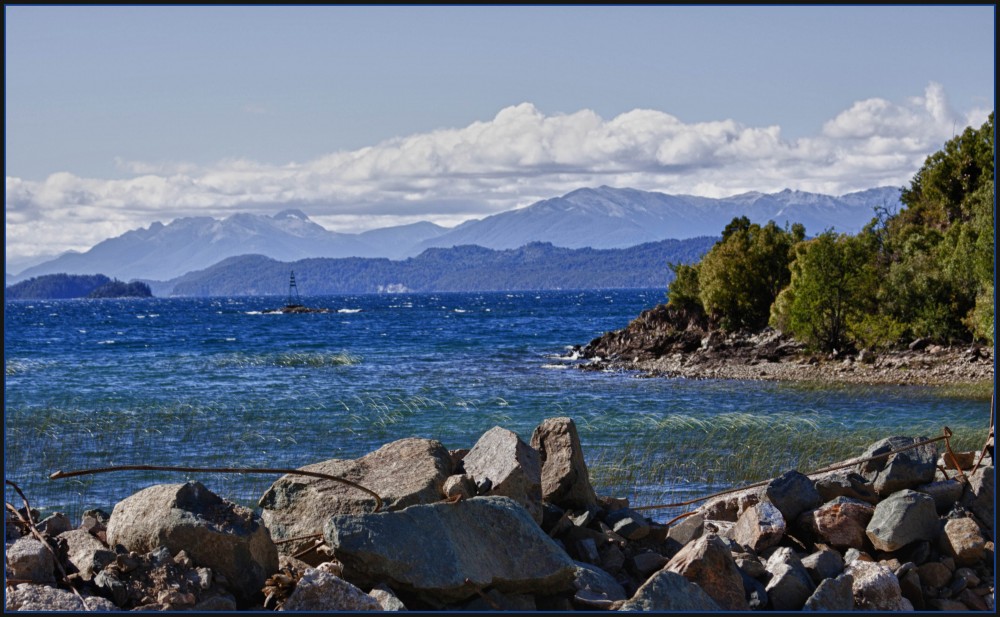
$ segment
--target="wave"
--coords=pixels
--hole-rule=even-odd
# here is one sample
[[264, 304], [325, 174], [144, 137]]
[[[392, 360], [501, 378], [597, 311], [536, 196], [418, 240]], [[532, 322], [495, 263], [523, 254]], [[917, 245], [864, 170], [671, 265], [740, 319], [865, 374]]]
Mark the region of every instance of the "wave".
[[338, 313], [347, 313], [349, 314], [358, 313], [362, 311], [362, 309], [358, 308], [351, 309], [347, 308], [342, 308], [337, 310]]
[[212, 362], [215, 367], [222, 368], [288, 367], [321, 368], [357, 365], [362, 361], [360, 357], [344, 352], [335, 353], [321, 352], [281, 352], [277, 353], [252, 354], [242, 353], [229, 354], [216, 358]]

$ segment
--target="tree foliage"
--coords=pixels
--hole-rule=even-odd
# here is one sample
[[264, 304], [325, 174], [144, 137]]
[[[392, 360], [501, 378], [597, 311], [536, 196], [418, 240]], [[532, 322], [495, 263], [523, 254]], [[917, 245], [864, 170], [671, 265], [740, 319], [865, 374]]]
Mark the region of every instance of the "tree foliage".
[[745, 217], [737, 217], [725, 228], [722, 239], [708, 252], [699, 265], [698, 278], [699, 298], [711, 324], [726, 330], [759, 329], [767, 325], [771, 305], [791, 278], [788, 267], [791, 248], [804, 237], [805, 231], [801, 225], [794, 226], [791, 231], [781, 229], [772, 221], [764, 226], [753, 224]]

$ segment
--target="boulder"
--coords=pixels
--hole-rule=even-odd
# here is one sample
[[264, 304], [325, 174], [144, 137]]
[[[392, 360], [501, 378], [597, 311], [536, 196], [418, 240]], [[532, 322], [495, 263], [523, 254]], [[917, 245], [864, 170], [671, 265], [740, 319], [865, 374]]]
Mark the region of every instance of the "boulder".
[[846, 612], [854, 610], [853, 583], [853, 576], [849, 574], [842, 574], [836, 577], [822, 580], [817, 586], [814, 592], [806, 601], [802, 610], [813, 611], [827, 611]]
[[844, 569], [844, 562], [843, 558], [839, 552], [832, 550], [827, 549], [817, 551], [802, 559], [801, 562], [809, 574], [812, 580], [817, 584], [826, 579], [831, 579], [837, 577]]
[[794, 521], [804, 512], [819, 506], [822, 502], [822, 498], [808, 477], [797, 471], [791, 470], [774, 479], [766, 486], [765, 493], [766, 499], [776, 506], [786, 521]]
[[465, 470], [478, 484], [488, 482], [490, 487], [486, 494], [494, 496], [507, 496], [521, 504], [539, 525], [543, 519], [541, 476], [541, 460], [538, 452], [524, 442], [513, 432], [498, 426], [484, 433], [463, 460]]
[[931, 482], [930, 483], [918, 486], [915, 490], [930, 495], [934, 500], [938, 514], [945, 514], [951, 510], [956, 503], [960, 501], [966, 485], [959, 480], [953, 479]]
[[538, 451], [541, 462], [541, 480], [542, 498], [563, 508], [586, 510], [597, 508], [597, 498], [589, 479], [589, 475], [577, 430], [574, 421], [567, 417], [545, 419], [533, 432], [530, 442], [531, 447]]
[[577, 567], [567, 554], [538, 526], [523, 507], [509, 497], [475, 497], [454, 503], [440, 503], [412, 506], [403, 510], [364, 514], [332, 516], [324, 529], [326, 540], [344, 566], [345, 577], [360, 584], [387, 582], [395, 589], [420, 592], [445, 601], [461, 601], [475, 594], [477, 589], [493, 587], [504, 593], [554, 594], [571, 589]]
[[198, 482], [189, 482], [182, 484], [155, 485], [140, 491], [120, 502], [115, 506], [107, 525], [108, 544], [112, 546], [120, 544], [130, 551], [146, 553], [163, 546], [173, 555], [183, 550], [196, 565], [206, 567], [224, 576], [230, 589], [241, 603], [251, 603], [262, 597], [261, 590], [266, 579], [278, 570], [278, 552], [267, 528], [253, 511], [222, 499]]
[[[936, 469], [937, 454], [935, 444], [931, 443], [891, 455], [887, 457], [859, 464], [859, 473], [871, 482], [876, 493], [883, 498], [902, 489], [910, 489], [934, 481]], [[926, 437], [915, 438], [911, 437], [894, 436], [879, 441], [869, 447], [861, 457], [866, 458], [896, 450], [926, 440]]]
[[763, 501], [746, 509], [739, 517], [729, 535], [733, 540], [758, 552], [775, 545], [780, 541], [786, 531], [786, 522], [780, 511], [771, 502]]
[[876, 506], [871, 520], [866, 529], [866, 534], [876, 549], [886, 551], [895, 551], [913, 542], [924, 540], [935, 540], [940, 530], [934, 499], [925, 494], [909, 490], [901, 490], [891, 495]]
[[696, 584], [679, 574], [664, 569], [655, 574], [639, 587], [633, 597], [622, 605], [618, 610], [625, 611], [702, 611], [717, 612], [724, 610]]
[[847, 497], [838, 497], [815, 509], [802, 514], [798, 521], [799, 527], [805, 529], [821, 542], [838, 549], [856, 548], [861, 549], [866, 539], [866, 529], [874, 514], [875, 507], [864, 501]]
[[780, 547], [769, 557], [765, 566], [771, 577], [765, 588], [771, 607], [775, 610], [781, 611], [800, 610], [815, 591], [816, 586], [812, 579], [799, 558], [792, 549], [785, 547]]
[[685, 546], [663, 566], [665, 570], [680, 574], [697, 585], [717, 603], [724, 610], [735, 611], [749, 609], [744, 593], [742, 580], [735, 562], [729, 549], [721, 539], [714, 535], [700, 537]]
[[936, 588], [941, 588], [947, 586], [952, 577], [952, 571], [947, 566], [940, 562], [936, 561], [932, 561], [921, 565], [917, 569], [918, 575], [922, 584], [929, 587]]
[[343, 579], [319, 569], [309, 568], [299, 580], [291, 594], [282, 605], [281, 611], [381, 611], [382, 607], [377, 600]]
[[95, 612], [112, 612], [120, 610], [112, 602], [102, 597], [84, 596], [82, 601], [77, 595], [70, 591], [50, 586], [22, 583], [12, 589], [8, 588], [5, 598], [5, 611], [30, 611], [42, 612], [67, 611], [82, 613], [90, 611]]
[[68, 516], [60, 512], [56, 512], [46, 518], [37, 524], [38, 530], [46, 535], [54, 537], [73, 529], [73, 525]]
[[993, 465], [980, 467], [975, 473], [968, 475], [968, 484], [962, 497], [961, 504], [973, 513], [983, 524], [988, 526], [987, 530], [991, 537], [995, 537], [994, 521], [994, 489], [995, 473]]
[[404, 603], [398, 598], [393, 590], [387, 584], [381, 583], [372, 588], [369, 595], [376, 600], [380, 607], [380, 610], [385, 612], [392, 611], [406, 611], [408, 610]]
[[950, 519], [945, 523], [943, 532], [940, 538], [939, 545], [943, 553], [954, 558], [956, 564], [960, 566], [973, 566], [986, 558], [986, 544], [987, 540], [975, 519], [966, 517], [964, 518]]
[[116, 554], [92, 534], [82, 529], [76, 529], [61, 533], [58, 537], [66, 542], [68, 560], [77, 570], [84, 581], [92, 580], [96, 573], [116, 559]]
[[584, 562], [575, 562], [576, 568], [574, 574], [573, 587], [578, 590], [587, 590], [593, 593], [594, 597], [612, 602], [627, 599], [625, 591], [621, 584], [607, 572], [600, 568]]
[[25, 536], [15, 541], [6, 551], [6, 565], [10, 578], [42, 584], [43, 583], [55, 583], [55, 562], [52, 552], [40, 541], [32, 536]]
[[[452, 456], [440, 442], [428, 439], [408, 438], [392, 442], [358, 459], [350, 460], [333, 459], [305, 466], [302, 470], [322, 473], [344, 478], [372, 490], [383, 499], [383, 509], [396, 510], [420, 503], [432, 503], [443, 498], [443, 486], [451, 471]], [[259, 500], [263, 520], [277, 541], [320, 533], [329, 517], [335, 514], [356, 514], [373, 511], [376, 500], [364, 492], [339, 482], [307, 476], [288, 474], [275, 481]], [[295, 554], [305, 545], [292, 542], [281, 546], [282, 553]]]
[[467, 474], [456, 474], [448, 477], [443, 484], [442, 491], [445, 498], [450, 499], [467, 499], [476, 496], [476, 486], [473, 480]]
[[701, 536], [704, 532], [705, 516], [700, 511], [694, 514], [686, 517], [668, 528], [667, 537], [677, 542], [682, 546]]
[[895, 611], [906, 610], [907, 604], [912, 611], [912, 605], [903, 599], [898, 579], [890, 569], [880, 564], [858, 560], [853, 562], [848, 566], [847, 571], [853, 578], [852, 589], [856, 608], [861, 610], [888, 611]]
[[628, 540], [633, 541], [640, 540], [648, 536], [650, 532], [650, 525], [646, 518], [637, 512], [628, 508], [627, 508], [608, 514], [605, 519], [615, 533]]
[[848, 497], [874, 504], [878, 502], [879, 498], [871, 484], [862, 476], [857, 473], [844, 471], [827, 475], [816, 480], [814, 486], [824, 501], [830, 501], [838, 497]]

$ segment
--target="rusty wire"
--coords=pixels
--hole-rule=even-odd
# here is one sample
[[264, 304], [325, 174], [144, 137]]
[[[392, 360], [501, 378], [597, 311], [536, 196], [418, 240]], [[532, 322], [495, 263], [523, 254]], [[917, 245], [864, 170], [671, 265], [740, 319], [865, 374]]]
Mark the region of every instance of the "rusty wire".
[[352, 481], [333, 475], [298, 469], [268, 468], [229, 468], [195, 467], [159, 466], [151, 465], [123, 465], [66, 472], [60, 470], [53, 473], [48, 477], [52, 479], [59, 479], [91, 474], [122, 471], [159, 471], [205, 473], [247, 473], [270, 474], [300, 475], [336, 481], [369, 494], [376, 500], [375, 512], [380, 511], [383, 505], [383, 500], [377, 493]]
[[[863, 459], [853, 460], [838, 465], [830, 466], [804, 474], [808, 477], [855, 466], [862, 463], [888, 457], [901, 452], [942, 440], [946, 441], [947, 451], [951, 453], [949, 440], [953, 433], [949, 427], [945, 426], [940, 436], [922, 441], [894, 450]], [[680, 507], [689, 505], [721, 496], [764, 486], [771, 482], [773, 478], [741, 487], [730, 489], [685, 501], [674, 503], [632, 507], [631, 509], [639, 511]], [[676, 521], [694, 514], [696, 512], [688, 512], [672, 519], [667, 526]], [[960, 467], [952, 452], [953, 462], [961, 475]]]

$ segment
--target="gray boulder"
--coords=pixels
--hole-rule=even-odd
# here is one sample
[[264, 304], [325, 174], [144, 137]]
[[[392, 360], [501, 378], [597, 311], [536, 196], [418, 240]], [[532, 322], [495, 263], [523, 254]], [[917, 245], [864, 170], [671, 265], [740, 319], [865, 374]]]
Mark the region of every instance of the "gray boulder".
[[567, 509], [589, 510], [597, 507], [597, 498], [590, 482], [581, 444], [574, 421], [569, 417], [547, 418], [534, 430], [530, 442], [531, 447], [539, 452], [541, 463], [541, 479], [542, 499]]
[[878, 504], [866, 529], [866, 534], [876, 549], [886, 551], [895, 551], [913, 542], [924, 540], [935, 540], [940, 530], [938, 518], [933, 498], [925, 494], [910, 490], [900, 490]]
[[381, 583], [372, 588], [369, 595], [377, 601], [380, 607], [380, 610], [385, 612], [392, 611], [406, 611], [408, 610], [404, 603], [398, 598], [393, 590], [387, 584]]
[[463, 460], [465, 471], [479, 484], [487, 481], [491, 487], [486, 494], [509, 497], [521, 504], [539, 525], [543, 519], [541, 475], [541, 460], [538, 452], [520, 439], [514, 432], [497, 426], [484, 433]]
[[583, 562], [576, 561], [573, 585], [576, 590], [589, 590], [597, 597], [613, 602], [627, 599], [625, 591], [621, 584], [611, 575], [599, 567]]
[[826, 549], [815, 552], [800, 560], [814, 582], [818, 585], [822, 580], [836, 578], [844, 569], [844, 562], [843, 558], [839, 552], [832, 550]]
[[834, 578], [823, 579], [818, 585], [813, 593], [806, 601], [802, 610], [813, 611], [830, 611], [845, 612], [854, 610], [853, 583], [853, 575], [844, 573]]
[[773, 610], [785, 611], [802, 609], [805, 603], [814, 592], [816, 586], [800, 559], [791, 548], [780, 547], [767, 560], [766, 569], [772, 575], [765, 588]]
[[282, 605], [281, 611], [381, 611], [382, 607], [377, 600], [350, 583], [321, 569], [309, 568], [298, 581], [292, 593]]
[[871, 484], [862, 476], [856, 473], [843, 471], [835, 473], [819, 478], [815, 481], [814, 486], [824, 501], [830, 501], [838, 497], [848, 497], [874, 504], [878, 502], [879, 498]]
[[61, 533], [58, 537], [67, 543], [67, 554], [69, 562], [76, 567], [82, 579], [87, 581], [92, 580], [95, 574], [107, 565], [116, 560], [116, 554], [89, 532], [82, 529], [76, 529]]
[[[881, 498], [900, 490], [913, 488], [934, 481], [936, 469], [937, 453], [935, 443], [930, 443], [883, 458], [859, 464], [859, 473], [872, 483], [874, 489]], [[926, 437], [912, 437], [894, 436], [879, 441], [869, 447], [861, 457], [866, 458], [896, 450], [926, 440]]]
[[121, 544], [128, 550], [143, 554], [164, 546], [173, 555], [183, 550], [196, 565], [206, 567], [226, 577], [228, 587], [242, 604], [247, 604], [262, 598], [261, 590], [266, 579], [278, 570], [278, 552], [267, 528], [252, 510], [221, 499], [197, 481], [183, 484], [153, 485], [116, 504], [107, 526], [108, 545]]
[[744, 593], [742, 579], [731, 552], [724, 542], [718, 536], [710, 535], [701, 537], [685, 546], [664, 566], [665, 570], [678, 573], [697, 585], [725, 610], [735, 611], [749, 609]]
[[[350, 460], [334, 459], [306, 466], [302, 470], [322, 473], [344, 478], [372, 490], [383, 499], [383, 509], [396, 510], [417, 504], [438, 502], [443, 496], [443, 486], [451, 471], [452, 459], [447, 449], [439, 441], [416, 438], [408, 438], [392, 442], [358, 459]], [[365, 492], [339, 482], [306, 476], [289, 474], [278, 479], [259, 500], [263, 520], [276, 540], [288, 539], [322, 532], [325, 523], [333, 514], [358, 514], [375, 510], [375, 500]], [[304, 544], [288, 543], [281, 546], [282, 552], [294, 555]]]
[[765, 489], [765, 497], [777, 507], [786, 521], [794, 521], [804, 512], [819, 506], [822, 502], [822, 498], [808, 477], [797, 471], [791, 470], [772, 480]]
[[679, 574], [664, 569], [651, 576], [636, 592], [633, 596], [618, 609], [624, 611], [700, 611], [719, 612], [723, 610], [717, 603], [696, 584]]
[[915, 490], [930, 495], [934, 500], [938, 514], [945, 514], [953, 508], [955, 504], [961, 500], [965, 487], [964, 483], [955, 479], [948, 479], [934, 482], [918, 486]]
[[994, 503], [994, 496], [995, 468], [990, 465], [981, 467], [973, 474], [967, 476], [969, 482], [962, 497], [961, 504], [972, 512], [983, 524], [988, 526], [988, 530], [991, 536], [995, 536]]
[[52, 552], [40, 541], [32, 536], [25, 536], [15, 541], [6, 551], [6, 564], [11, 578], [36, 583], [50, 583], [55, 582], [55, 562]]
[[523, 507], [508, 497], [477, 497], [457, 502], [412, 506], [403, 510], [378, 513], [332, 516], [325, 528], [326, 540], [345, 567], [345, 577], [363, 584], [385, 581], [395, 589], [415, 591], [446, 601], [461, 601], [475, 594], [477, 589], [493, 587], [502, 592], [513, 594], [526, 593], [551, 594], [571, 590], [577, 565], [534, 521]]

